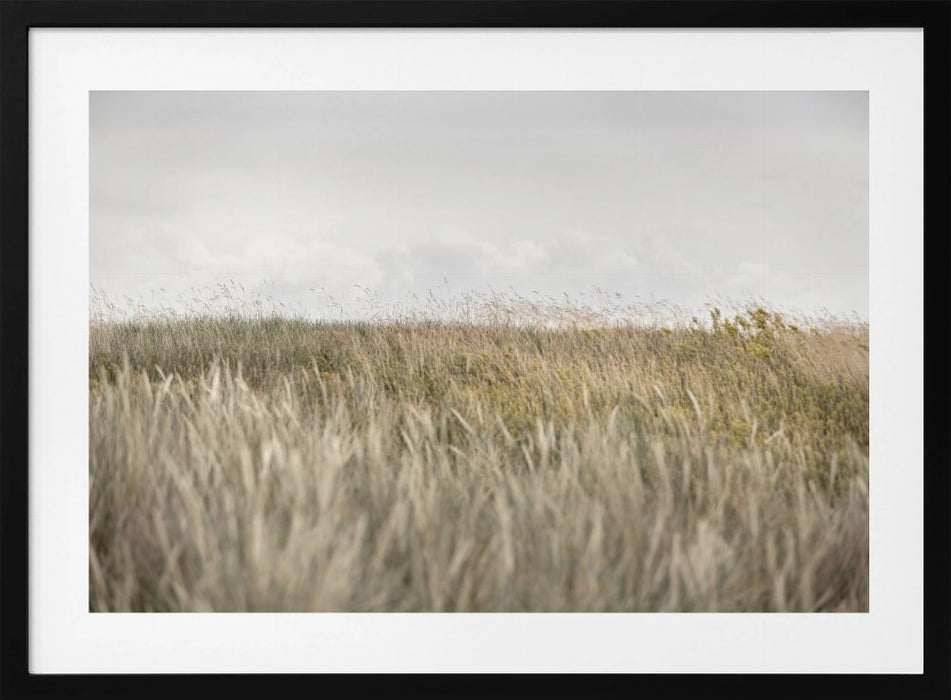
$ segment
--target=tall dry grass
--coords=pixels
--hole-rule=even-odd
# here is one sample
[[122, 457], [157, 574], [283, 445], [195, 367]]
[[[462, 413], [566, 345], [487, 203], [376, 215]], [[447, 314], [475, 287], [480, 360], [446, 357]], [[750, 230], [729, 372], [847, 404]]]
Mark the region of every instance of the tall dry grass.
[[536, 325], [411, 322], [327, 324], [276, 318], [205, 318], [92, 325], [90, 340], [90, 609], [97, 611], [862, 611], [868, 607], [868, 331], [861, 323], [800, 330], [760, 308], [677, 328], [547, 328]]

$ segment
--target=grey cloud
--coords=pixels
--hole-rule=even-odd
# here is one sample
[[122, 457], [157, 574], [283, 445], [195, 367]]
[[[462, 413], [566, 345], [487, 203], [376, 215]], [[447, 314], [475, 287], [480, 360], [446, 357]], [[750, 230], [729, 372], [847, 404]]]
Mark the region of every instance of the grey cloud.
[[594, 286], [696, 306], [717, 293], [762, 295], [783, 306], [867, 312], [868, 102], [864, 92], [627, 93], [623, 92], [378, 92], [274, 93], [96, 92], [90, 98], [90, 254], [92, 283], [113, 293], [144, 297], [230, 279], [305, 306], [314, 303], [313, 287], [346, 297], [359, 285], [392, 299], [448, 284], [456, 291], [490, 288], [579, 293]]

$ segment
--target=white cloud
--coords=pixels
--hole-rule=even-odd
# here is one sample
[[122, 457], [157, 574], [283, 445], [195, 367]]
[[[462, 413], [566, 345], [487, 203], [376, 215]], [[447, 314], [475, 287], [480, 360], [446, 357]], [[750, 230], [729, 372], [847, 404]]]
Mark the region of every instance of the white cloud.
[[256, 294], [269, 294], [306, 309], [318, 308], [317, 293], [355, 299], [368, 287], [386, 301], [422, 295], [435, 288], [460, 293], [493, 289], [558, 296], [587, 294], [595, 287], [633, 297], [665, 299], [695, 307], [718, 294], [763, 296], [782, 306], [867, 312], [867, 97], [858, 93], [488, 93], [94, 93], [91, 102], [91, 277], [110, 293], [148, 298], [232, 280]]

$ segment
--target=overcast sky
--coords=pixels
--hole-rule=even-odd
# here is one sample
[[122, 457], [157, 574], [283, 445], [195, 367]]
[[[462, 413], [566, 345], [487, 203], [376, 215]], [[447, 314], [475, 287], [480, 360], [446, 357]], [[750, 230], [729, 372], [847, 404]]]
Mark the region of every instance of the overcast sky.
[[251, 296], [267, 294], [307, 313], [324, 314], [329, 294], [347, 305], [367, 287], [387, 303], [433, 292], [443, 296], [490, 290], [585, 299], [596, 288], [634, 300], [667, 300], [694, 310], [715, 298], [761, 297], [783, 308], [867, 315], [868, 101], [866, 92], [93, 92], [90, 98], [90, 283], [113, 297], [129, 296], [150, 303], [169, 303], [190, 288], [235, 281]]

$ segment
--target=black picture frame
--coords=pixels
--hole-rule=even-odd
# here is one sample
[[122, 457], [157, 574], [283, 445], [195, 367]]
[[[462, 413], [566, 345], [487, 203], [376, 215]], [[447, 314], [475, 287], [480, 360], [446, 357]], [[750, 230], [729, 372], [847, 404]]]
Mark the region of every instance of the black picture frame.
[[[181, 694], [282, 693], [297, 689], [334, 695], [354, 690], [392, 694], [591, 695], [637, 694], [648, 697], [702, 692], [713, 697], [856, 697], [877, 691], [893, 698], [951, 698], [951, 625], [949, 572], [951, 520], [951, 479], [947, 404], [951, 382], [949, 371], [949, 231], [949, 168], [949, 88], [951, 4], [948, 0], [893, 1], [803, 0], [348, 0], [1, 0], [0, 5], [0, 355], [0, 667], [0, 693], [5, 698], [69, 696], [106, 696], [167, 697]], [[34, 675], [29, 672], [28, 565], [29, 244], [28, 217], [28, 33], [36, 27], [186, 27], [623, 28], [863, 28], [918, 27], [924, 31], [924, 330], [925, 334], [924, 477], [924, 673], [920, 675], [617, 675], [540, 677], [483, 675], [369, 675], [360, 677], [291, 675]]]

